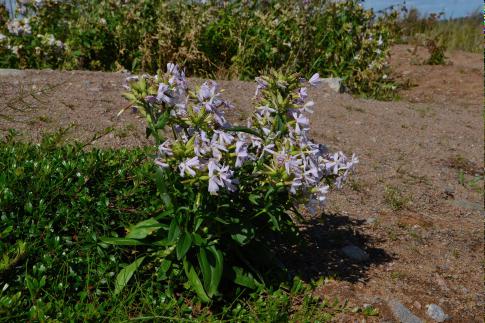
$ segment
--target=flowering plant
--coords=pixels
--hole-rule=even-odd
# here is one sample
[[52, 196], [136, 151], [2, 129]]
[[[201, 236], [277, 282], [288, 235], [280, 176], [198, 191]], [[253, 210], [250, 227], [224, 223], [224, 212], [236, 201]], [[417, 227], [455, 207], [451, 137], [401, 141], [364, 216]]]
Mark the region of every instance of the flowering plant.
[[257, 78], [256, 107], [244, 127], [232, 125], [225, 117], [224, 111], [233, 107], [222, 98], [217, 82], [207, 81], [194, 90], [190, 89], [183, 70], [173, 64], [168, 64], [166, 73], [160, 73], [156, 76], [129, 77], [128, 82], [130, 92], [125, 95], [147, 120], [147, 136], [153, 136], [158, 147], [155, 159], [157, 188], [164, 204], [163, 213], [129, 228], [126, 237], [103, 239], [107, 243], [129, 245], [147, 245], [152, 257], [161, 263], [157, 270], [162, 277], [170, 277], [169, 271], [183, 269], [190, 284], [201, 300], [208, 301], [219, 292], [219, 285], [223, 276], [240, 285], [254, 287], [265, 280], [258, 272], [258, 264], [251, 261], [251, 250], [271, 250], [267, 239], [274, 231], [286, 235], [296, 232], [295, 220], [301, 216], [297, 206], [304, 205], [312, 214], [322, 205], [331, 186], [339, 187], [358, 161], [354, 155], [349, 159], [341, 152], [330, 154], [324, 145], [317, 144], [309, 138], [309, 121], [307, 114], [312, 113], [314, 103], [308, 100], [306, 85], [317, 86], [320, 81], [318, 73], [307, 81], [294, 74], [289, 76], [273, 71], [267, 76]]

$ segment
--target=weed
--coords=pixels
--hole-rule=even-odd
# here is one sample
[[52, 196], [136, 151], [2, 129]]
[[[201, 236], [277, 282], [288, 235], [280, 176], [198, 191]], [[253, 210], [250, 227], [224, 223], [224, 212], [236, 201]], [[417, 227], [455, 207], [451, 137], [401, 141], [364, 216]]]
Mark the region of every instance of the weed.
[[386, 186], [385, 188], [384, 197], [384, 201], [390, 206], [392, 210], [396, 211], [401, 210], [407, 206], [411, 199], [407, 196], [405, 196], [399, 188], [390, 186]]
[[367, 306], [366, 306], [362, 309], [362, 313], [366, 316], [378, 316], [379, 314], [379, 309], [374, 307], [370, 305]]
[[362, 180], [358, 180], [355, 178], [351, 178], [348, 182], [349, 187], [354, 191], [361, 193], [366, 191], [368, 184], [363, 182]]
[[364, 109], [360, 107], [356, 107], [351, 105], [345, 105], [344, 108], [349, 111], [357, 111], [355, 112], [365, 113], [365, 110]]
[[116, 136], [122, 139], [127, 137], [131, 135], [136, 133], [136, 127], [134, 124], [130, 123], [129, 123], [124, 126], [120, 128], [117, 128], [114, 133], [115, 135]]
[[48, 116], [45, 115], [41, 115], [40, 117], [39, 115], [37, 119], [42, 122], [45, 123], [50, 123], [52, 122], [52, 118]]
[[446, 162], [445, 160], [445, 165], [451, 168], [457, 169], [462, 171], [463, 173], [471, 175], [479, 174], [483, 172], [483, 170], [479, 169], [475, 164], [463, 156], [461, 155], [457, 155], [450, 157]]
[[417, 231], [413, 229], [409, 229], [408, 232], [409, 236], [415, 240], [415, 241], [419, 243], [423, 243], [423, 239], [421, 235]]
[[432, 38], [427, 40], [426, 42], [426, 46], [429, 52], [430, 56], [425, 62], [425, 64], [434, 65], [445, 65], [446, 63], [446, 59], [445, 54], [446, 46], [444, 45], [442, 40], [441, 40], [438, 35], [436, 38]]
[[397, 241], [399, 239], [399, 235], [395, 228], [389, 228], [387, 231], [388, 236], [391, 241]]
[[404, 273], [399, 271], [392, 271], [390, 275], [391, 279], [396, 280], [396, 281], [405, 279], [408, 276]]

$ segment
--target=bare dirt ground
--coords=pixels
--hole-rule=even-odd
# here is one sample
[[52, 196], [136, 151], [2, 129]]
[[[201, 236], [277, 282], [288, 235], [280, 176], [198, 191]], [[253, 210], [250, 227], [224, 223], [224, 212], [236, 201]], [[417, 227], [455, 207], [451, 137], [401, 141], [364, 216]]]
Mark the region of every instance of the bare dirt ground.
[[[311, 243], [306, 250], [294, 250], [295, 255], [287, 263], [306, 279], [315, 279], [321, 276], [330, 277], [314, 291], [317, 295], [349, 301], [349, 306], [371, 305], [379, 309], [379, 316], [367, 318], [367, 322], [393, 322], [398, 320], [389, 305], [395, 299], [421, 319], [432, 322], [426, 313], [426, 304], [438, 304], [449, 316], [451, 322], [482, 322], [484, 301], [483, 274], [483, 222], [485, 214], [483, 207], [484, 134], [483, 105], [483, 56], [461, 52], [447, 53], [451, 64], [446, 66], [428, 66], [411, 64], [420, 60], [411, 55], [407, 45], [393, 47], [391, 62], [396, 77], [416, 86], [401, 92], [401, 101], [387, 102], [359, 99], [346, 94], [336, 94], [325, 88], [311, 90], [310, 95], [317, 105], [311, 119], [314, 138], [334, 150], [343, 149], [347, 154], [356, 153], [360, 160], [357, 171], [344, 189], [331, 194], [324, 216], [302, 225], [302, 236]], [[115, 116], [128, 103], [121, 97], [124, 75], [115, 73], [38, 71], [4, 71], [0, 73], [0, 136], [6, 136], [8, 128], [15, 128], [28, 140], [38, 141], [42, 133], [72, 125], [69, 136], [84, 141], [96, 134], [111, 126], [115, 129], [94, 143], [101, 147], [131, 147], [150, 143], [144, 139], [144, 122], [131, 113]], [[230, 114], [233, 121], [243, 121], [250, 111], [255, 86], [252, 82], [220, 81], [225, 95], [238, 108]], [[368, 253], [369, 259], [359, 262], [345, 256], [341, 248], [350, 245], [357, 246]], [[343, 313], [337, 316], [337, 321], [352, 322], [363, 319], [362, 314]], [[424, 57], [426, 52], [418, 51], [418, 57]]]

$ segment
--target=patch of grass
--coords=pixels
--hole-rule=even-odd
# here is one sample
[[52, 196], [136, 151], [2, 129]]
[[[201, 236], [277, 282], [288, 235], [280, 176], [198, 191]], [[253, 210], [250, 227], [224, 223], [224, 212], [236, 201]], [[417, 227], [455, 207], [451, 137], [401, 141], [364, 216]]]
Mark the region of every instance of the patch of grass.
[[437, 114], [433, 111], [432, 111], [431, 107], [427, 106], [423, 106], [425, 107], [417, 107], [414, 109], [419, 115], [422, 118], [428, 117], [432, 117], [436, 115]]
[[362, 313], [366, 316], [378, 316], [379, 314], [379, 309], [376, 308], [370, 305], [367, 306], [366, 306], [362, 309]]
[[388, 228], [387, 233], [388, 236], [391, 241], [397, 241], [399, 239], [399, 235], [396, 229], [394, 228]]
[[12, 132], [0, 145], [0, 321], [125, 321], [131, 319], [143, 321], [245, 321], [282, 322], [289, 321], [328, 322], [338, 312], [347, 311], [346, 305], [311, 296], [313, 286], [297, 279], [281, 285], [277, 288], [261, 288], [255, 291], [241, 290], [231, 291], [232, 298], [223, 298], [203, 306], [189, 289], [169, 290], [169, 284], [148, 264], [139, 268], [126, 288], [118, 295], [114, 294], [116, 274], [137, 255], [137, 249], [127, 253], [126, 249], [109, 247], [100, 241], [100, 237], [121, 235], [127, 225], [159, 214], [160, 203], [152, 177], [153, 161], [146, 159], [149, 149], [85, 150], [83, 144], [65, 144], [62, 139], [63, 132], [45, 137], [39, 145], [18, 142]]
[[396, 280], [396, 281], [405, 279], [408, 276], [404, 273], [399, 271], [392, 271], [390, 275], [391, 279]]
[[467, 174], [473, 175], [483, 173], [483, 170], [478, 168], [475, 164], [462, 155], [458, 154], [449, 158], [448, 159], [445, 163], [448, 167], [460, 170]]
[[42, 122], [46, 123], [50, 123], [52, 122], [52, 118], [48, 116], [44, 115], [40, 115], [42, 116], [38, 116], [37, 119]]
[[405, 196], [399, 188], [391, 186], [386, 186], [384, 194], [384, 200], [387, 205], [393, 210], [396, 211], [404, 209], [408, 204], [411, 200], [411, 198], [407, 196]]
[[114, 131], [115, 136], [116, 136], [122, 139], [127, 137], [131, 135], [136, 133], [136, 127], [135, 125], [131, 123], [127, 123], [126, 125], [120, 128], [116, 128], [115, 133]]
[[345, 105], [344, 108], [349, 111], [354, 111], [362, 113], [365, 113], [365, 110], [364, 109], [360, 107], [356, 107], [352, 105]]
[[472, 177], [468, 175], [461, 169], [460, 169], [457, 176], [458, 178], [458, 183], [464, 187], [475, 191], [479, 193], [483, 194], [485, 189], [484, 187], [484, 183], [485, 177], [482, 175], [477, 175]]

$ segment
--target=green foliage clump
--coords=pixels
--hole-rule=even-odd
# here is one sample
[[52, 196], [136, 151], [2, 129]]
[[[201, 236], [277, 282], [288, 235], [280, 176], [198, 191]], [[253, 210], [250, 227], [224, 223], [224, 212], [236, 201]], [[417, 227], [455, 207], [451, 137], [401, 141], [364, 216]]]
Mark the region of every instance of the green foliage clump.
[[15, 19], [20, 26], [28, 25], [30, 32], [7, 29], [7, 24], [0, 24], [0, 32], [8, 37], [0, 43], [0, 50], [3, 54], [0, 60], [0, 67], [84, 69], [113, 71], [123, 69], [154, 73], [169, 61], [183, 65], [189, 74], [206, 77], [236, 77], [242, 79], [251, 79], [272, 69], [281, 69], [287, 72], [300, 72], [307, 76], [317, 72], [326, 77], [341, 77], [348, 89], [355, 93], [382, 98], [392, 97], [396, 88], [387, 76], [387, 60], [389, 47], [394, 38], [396, 14], [376, 17], [372, 11], [364, 9], [359, 0], [333, 1], [314, 0], [306, 4], [296, 0], [274, 1], [210, 1], [206, 3], [191, 1], [163, 1], [159, 0], [137, 1], [104, 0], [100, 1], [84, 0], [74, 2], [46, 0], [39, 5], [30, 3], [21, 7], [30, 14], [30, 20]]
[[259, 289], [253, 292], [233, 291], [235, 297], [204, 306], [182, 286], [172, 290], [168, 288], [169, 282], [149, 263], [141, 265], [122, 292], [116, 293], [116, 275], [137, 257], [139, 250], [126, 251], [108, 246], [99, 239], [103, 236], [123, 234], [130, 223], [142, 220], [160, 213], [155, 181], [150, 180], [154, 170], [152, 161], [146, 161], [147, 150], [85, 150], [81, 144], [62, 144], [58, 135], [49, 135], [38, 145], [19, 142], [12, 135], [0, 143], [0, 322], [23, 321], [125, 321], [131, 318], [160, 321], [182, 320], [197, 321], [262, 321], [269, 322], [295, 320], [330, 321], [335, 311], [349, 310], [344, 306], [311, 296], [312, 287], [298, 280], [284, 284], [275, 289]]

